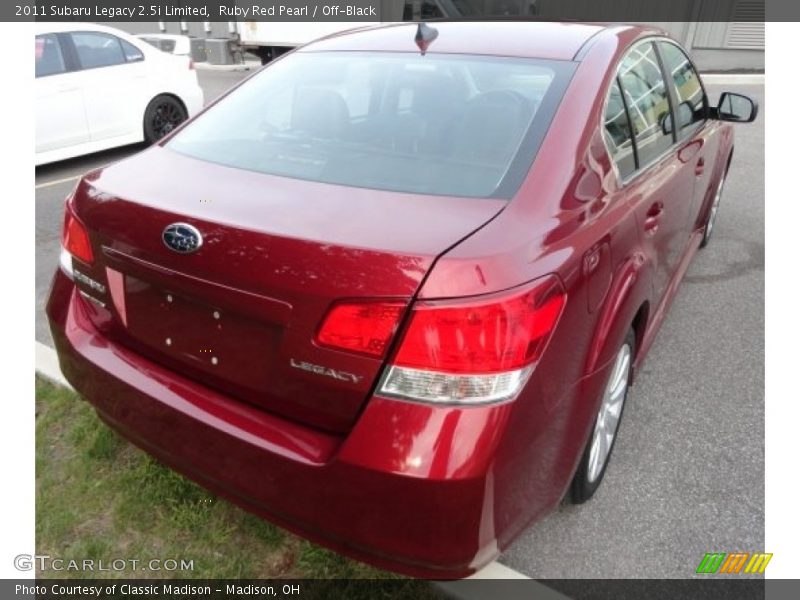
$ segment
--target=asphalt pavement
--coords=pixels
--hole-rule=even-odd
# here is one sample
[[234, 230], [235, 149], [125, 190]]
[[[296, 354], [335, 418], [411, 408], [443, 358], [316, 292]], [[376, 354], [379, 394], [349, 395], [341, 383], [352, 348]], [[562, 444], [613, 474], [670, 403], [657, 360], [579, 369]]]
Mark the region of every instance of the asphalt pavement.
[[[757, 97], [763, 112], [754, 124], [737, 126], [735, 153], [713, 241], [695, 257], [628, 401], [613, 457], [604, 482], [593, 499], [582, 506], [564, 505], [526, 531], [501, 557], [500, 562], [534, 578], [626, 578], [630, 577], [675, 578], [692, 577], [705, 552], [764, 551], [764, 85], [713, 85], [708, 87], [713, 102], [724, 88]], [[36, 340], [48, 345], [52, 344], [43, 313], [49, 282], [58, 260], [63, 201], [80, 174], [143, 149], [140, 144], [46, 166], [36, 170]], [[199, 71], [207, 102], [250, 73], [242, 71]]]

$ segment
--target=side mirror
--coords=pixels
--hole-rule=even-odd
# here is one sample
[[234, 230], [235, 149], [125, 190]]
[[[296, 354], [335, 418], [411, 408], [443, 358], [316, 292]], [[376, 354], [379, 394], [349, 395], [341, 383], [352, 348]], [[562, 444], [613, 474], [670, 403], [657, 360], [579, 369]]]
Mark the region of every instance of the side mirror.
[[758, 105], [756, 101], [747, 96], [741, 94], [730, 92], [724, 92], [721, 96], [716, 112], [716, 118], [719, 120], [743, 123], [748, 123], [754, 121], [758, 113]]

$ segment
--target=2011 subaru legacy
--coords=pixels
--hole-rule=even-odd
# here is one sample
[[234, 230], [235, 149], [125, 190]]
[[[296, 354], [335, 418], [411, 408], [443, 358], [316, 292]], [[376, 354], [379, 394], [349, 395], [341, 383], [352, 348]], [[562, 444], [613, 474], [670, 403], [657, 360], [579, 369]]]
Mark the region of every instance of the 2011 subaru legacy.
[[750, 98], [728, 92], [712, 107], [696, 68], [681, 47], [658, 30], [637, 26], [519, 22], [443, 23], [369, 28], [320, 39], [272, 62], [152, 148], [84, 177], [67, 199], [60, 266], [54, 277], [47, 312], [63, 373], [111, 427], [173, 468], [252, 512], [341, 552], [394, 570], [420, 576], [457, 577], [472, 573], [497, 556], [528, 523], [545, 515], [568, 494], [576, 503], [590, 499], [604, 476], [635, 370], [642, 363], [692, 256], [710, 240], [734, 146], [732, 123], [754, 120], [758, 108]]

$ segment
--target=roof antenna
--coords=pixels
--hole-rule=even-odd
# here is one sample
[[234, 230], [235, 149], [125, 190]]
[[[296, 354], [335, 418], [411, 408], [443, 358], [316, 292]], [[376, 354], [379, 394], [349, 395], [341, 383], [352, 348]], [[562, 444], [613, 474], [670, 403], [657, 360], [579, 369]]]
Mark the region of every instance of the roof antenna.
[[423, 22], [420, 22], [415, 36], [415, 43], [419, 48], [422, 56], [424, 56], [431, 43], [438, 37], [439, 31]]

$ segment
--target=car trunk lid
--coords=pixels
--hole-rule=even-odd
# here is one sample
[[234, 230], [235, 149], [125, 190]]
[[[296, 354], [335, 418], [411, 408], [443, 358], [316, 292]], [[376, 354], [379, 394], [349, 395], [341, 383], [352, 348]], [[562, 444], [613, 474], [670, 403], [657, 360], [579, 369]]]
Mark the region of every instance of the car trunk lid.
[[[91, 303], [86, 303], [95, 325], [107, 336], [180, 373], [257, 407], [325, 430], [343, 432], [351, 426], [379, 374], [384, 360], [323, 347], [314, 342], [315, 335], [330, 305], [340, 300], [389, 299], [409, 303], [438, 256], [493, 218], [506, 203], [493, 199], [435, 197], [346, 187], [272, 176], [204, 162], [155, 146], [142, 153], [85, 177], [72, 199], [75, 213], [89, 231], [96, 261], [90, 266], [74, 261], [76, 271], [107, 288], [101, 292], [76, 276], [76, 283]], [[192, 226], [202, 235], [202, 247], [185, 255], [168, 248], [161, 237], [166, 227], [177, 222]]]

